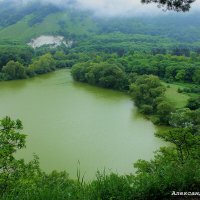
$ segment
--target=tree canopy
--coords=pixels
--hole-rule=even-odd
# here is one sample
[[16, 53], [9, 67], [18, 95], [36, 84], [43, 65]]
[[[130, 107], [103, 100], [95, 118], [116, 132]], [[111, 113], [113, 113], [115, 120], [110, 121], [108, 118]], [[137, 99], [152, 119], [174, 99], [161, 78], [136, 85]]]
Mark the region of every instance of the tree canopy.
[[155, 3], [160, 7], [165, 8], [167, 10], [174, 10], [180, 12], [180, 11], [185, 12], [190, 10], [191, 6], [192, 3], [196, 1], [194, 0], [141, 0], [143, 4], [144, 3], [148, 3], [147, 4], [151, 3]]

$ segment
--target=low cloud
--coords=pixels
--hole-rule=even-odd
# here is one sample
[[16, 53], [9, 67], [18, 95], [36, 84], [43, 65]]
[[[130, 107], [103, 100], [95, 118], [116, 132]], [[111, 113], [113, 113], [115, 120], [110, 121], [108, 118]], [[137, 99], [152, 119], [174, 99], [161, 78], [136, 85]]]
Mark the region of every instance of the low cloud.
[[[71, 6], [78, 9], [84, 10], [88, 10], [94, 12], [95, 15], [100, 16], [133, 16], [154, 15], [160, 15], [160, 14], [164, 15], [169, 13], [173, 11], [171, 11], [163, 12], [161, 8], [160, 10], [155, 4], [150, 4], [146, 5], [141, 3], [141, 0], [0, 0], [1, 1], [9, 1], [18, 4], [26, 4], [32, 2], [39, 2], [43, 4], [47, 4], [50, 3], [60, 7], [67, 7]], [[192, 8], [191, 8], [190, 12], [195, 11], [200, 11], [200, 0], [196, 0], [196, 2], [192, 4]]]
[[162, 12], [162, 11], [157, 8], [158, 7], [152, 4], [146, 5], [145, 5], [140, 2], [140, 0], [94, 0], [77, 0], [77, 5], [79, 8], [80, 9], [87, 9], [93, 11], [96, 15], [103, 16], [124, 16], [135, 15], [158, 14]]

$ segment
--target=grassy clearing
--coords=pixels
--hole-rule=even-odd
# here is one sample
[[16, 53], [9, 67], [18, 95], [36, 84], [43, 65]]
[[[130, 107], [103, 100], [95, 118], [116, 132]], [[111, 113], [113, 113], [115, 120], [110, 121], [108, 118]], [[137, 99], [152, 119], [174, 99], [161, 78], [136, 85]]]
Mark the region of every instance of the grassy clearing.
[[183, 89], [181, 88], [189, 87], [183, 84], [180, 85], [175, 83], [173, 84], [162, 83], [166, 86], [168, 86], [165, 94], [167, 99], [174, 104], [176, 108], [181, 108], [185, 106], [186, 106], [187, 102], [190, 97], [190, 95], [183, 93], [178, 93], [178, 88], [179, 88]]

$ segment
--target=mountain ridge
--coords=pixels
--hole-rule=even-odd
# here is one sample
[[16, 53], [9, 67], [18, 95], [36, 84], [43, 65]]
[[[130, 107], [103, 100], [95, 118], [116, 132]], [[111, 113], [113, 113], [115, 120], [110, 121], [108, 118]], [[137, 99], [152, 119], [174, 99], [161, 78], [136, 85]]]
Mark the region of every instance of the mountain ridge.
[[[98, 43], [105, 40], [109, 42], [115, 40], [115, 44], [119, 46], [130, 46], [131, 40], [137, 45], [140, 43], [148, 47], [148, 41], [146, 44], [146, 40], [151, 40], [150, 44], [151, 48], [158, 47], [162, 47], [167, 48], [173, 46], [186, 46], [189, 48], [199, 47], [200, 43], [200, 14], [192, 13], [184, 15], [183, 14], [179, 14], [149, 17], [132, 17], [128, 18], [118, 17], [109, 18], [105, 17], [96, 17], [91, 13], [86, 11], [82, 11], [70, 8], [61, 8], [51, 4], [44, 5], [35, 3], [31, 3], [19, 8], [9, 4], [10, 3], [0, 2], [0, 45], [9, 43], [14, 44], [25, 45], [33, 39], [43, 35], [52, 35], [56, 36], [59, 35], [63, 36], [67, 39], [72, 39], [84, 44], [88, 43], [88, 40], [92, 40]], [[156, 44], [156, 40], [161, 43], [158, 45]], [[119, 40], [121, 44], [117, 44]]]

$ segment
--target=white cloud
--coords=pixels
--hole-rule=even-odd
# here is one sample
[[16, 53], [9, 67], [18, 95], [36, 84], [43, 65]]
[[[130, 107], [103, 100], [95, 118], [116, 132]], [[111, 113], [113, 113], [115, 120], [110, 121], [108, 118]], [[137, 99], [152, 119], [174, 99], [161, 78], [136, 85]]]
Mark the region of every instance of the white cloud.
[[197, 0], [192, 4], [191, 9], [192, 10], [200, 11], [200, 0]]
[[[89, 10], [93, 11], [96, 15], [105, 16], [115, 16], [146, 15], [154, 15], [170, 13], [168, 12], [170, 11], [164, 12], [160, 9], [154, 4], [150, 4], [146, 5], [141, 3], [141, 0], [10, 0], [19, 3], [26, 3], [34, 1], [38, 1], [44, 3], [51, 3], [61, 7], [66, 7], [70, 4], [68, 3], [73, 3], [73, 4], [76, 8], [85, 10]], [[200, 0], [196, 0], [196, 1], [193, 5], [192, 3], [192, 8], [190, 12], [193, 11], [200, 11]]]
[[143, 15], [147, 13], [147, 12], [150, 14], [157, 14], [161, 12], [163, 12], [156, 7], [156, 6], [151, 4], [147, 5], [141, 4], [140, 0], [77, 0], [79, 8], [86, 9], [88, 9], [94, 11], [96, 15], [105, 15], [109, 16], [124, 15]]

